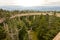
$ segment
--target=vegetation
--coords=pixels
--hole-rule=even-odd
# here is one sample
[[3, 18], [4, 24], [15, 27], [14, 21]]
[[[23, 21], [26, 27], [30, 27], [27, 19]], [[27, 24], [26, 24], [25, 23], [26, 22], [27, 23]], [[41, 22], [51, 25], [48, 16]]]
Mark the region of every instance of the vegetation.
[[[18, 17], [11, 19], [9, 18], [13, 15], [19, 14], [30, 13], [35, 13], [39, 12], [40, 13], [41, 12], [42, 14], [42, 11], [36, 11], [38, 12], [34, 11], [27, 11], [29, 10], [23, 11], [16, 11], [18, 10], [13, 11], [9, 11], [0, 9], [0, 20], [1, 18], [5, 18], [5, 20], [1, 23], [0, 24], [0, 40], [51, 40], [55, 37], [58, 32], [60, 32], [60, 17], [56, 17], [56, 13], [58, 12], [54, 11], [53, 12], [52, 14], [54, 15], [45, 14], [47, 15], [40, 14], [42, 15], [36, 16], [38, 15], [32, 16], [24, 16]], [[49, 11], [48, 10], [48, 12], [49, 12]], [[51, 12], [51, 11], [50, 10], [50, 12]], [[46, 12], [45, 11], [45, 13], [46, 13]]]

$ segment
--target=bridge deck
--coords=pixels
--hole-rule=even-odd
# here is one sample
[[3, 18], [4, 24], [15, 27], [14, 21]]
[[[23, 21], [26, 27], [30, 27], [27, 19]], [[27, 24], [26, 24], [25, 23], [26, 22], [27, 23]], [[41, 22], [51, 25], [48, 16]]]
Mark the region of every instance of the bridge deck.
[[[46, 15], [47, 13], [27, 13], [23, 14], [19, 14], [13, 15], [9, 18], [11, 19], [17, 17], [26, 16], [37, 15], [42, 15], [40, 14]], [[4, 20], [5, 22], [4, 18], [1, 18], [0, 21], [1, 24]], [[60, 13], [57, 13], [56, 16], [59, 17], [60, 17]], [[48, 13], [50, 15], [53, 15], [53, 13]]]

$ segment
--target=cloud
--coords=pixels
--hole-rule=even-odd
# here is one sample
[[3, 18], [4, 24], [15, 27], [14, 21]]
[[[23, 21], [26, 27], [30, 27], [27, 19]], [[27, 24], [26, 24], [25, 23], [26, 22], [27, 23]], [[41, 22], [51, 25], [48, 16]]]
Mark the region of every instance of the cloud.
[[50, 6], [60, 6], [60, 0], [47, 0], [47, 2], [43, 5]]
[[16, 0], [0, 0], [0, 6], [3, 5], [14, 5], [16, 3], [14, 1]]
[[0, 6], [3, 5], [12, 5], [25, 6], [60, 6], [60, 0], [0, 0]]
[[51, 6], [60, 6], [60, 2], [51, 2], [49, 3], [44, 5]]

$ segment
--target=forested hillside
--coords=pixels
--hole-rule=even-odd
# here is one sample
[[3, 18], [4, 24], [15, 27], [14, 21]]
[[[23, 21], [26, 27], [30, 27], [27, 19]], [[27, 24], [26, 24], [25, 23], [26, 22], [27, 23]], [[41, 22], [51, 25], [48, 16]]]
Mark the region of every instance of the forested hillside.
[[[0, 35], [0, 40], [51, 40], [55, 37], [58, 32], [60, 32], [60, 17], [58, 17], [56, 16], [57, 12], [55, 11], [54, 10], [52, 14], [54, 15], [50, 15], [48, 14], [44, 15], [43, 16], [42, 11], [27, 11], [29, 10], [23, 11], [16, 11], [18, 10], [13, 11], [9, 11], [0, 9]], [[37, 12], [41, 13], [41, 15], [37, 15], [23, 16], [17, 17], [10, 19], [11, 16], [18, 14], [32, 13], [39, 13]], [[52, 12], [50, 11], [48, 12], [43, 12], [46, 13]], [[1, 22], [3, 20], [5, 21]], [[58, 11], [58, 13], [59, 13], [59, 12]], [[1, 20], [1, 19], [2, 19], [2, 20]]]

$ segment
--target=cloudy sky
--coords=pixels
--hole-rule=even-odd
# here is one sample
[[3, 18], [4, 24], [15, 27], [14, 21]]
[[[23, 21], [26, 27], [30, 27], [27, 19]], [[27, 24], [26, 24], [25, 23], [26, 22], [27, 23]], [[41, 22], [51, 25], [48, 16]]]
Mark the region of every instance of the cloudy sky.
[[8, 5], [12, 5], [23, 6], [60, 6], [60, 0], [0, 0], [0, 6]]

